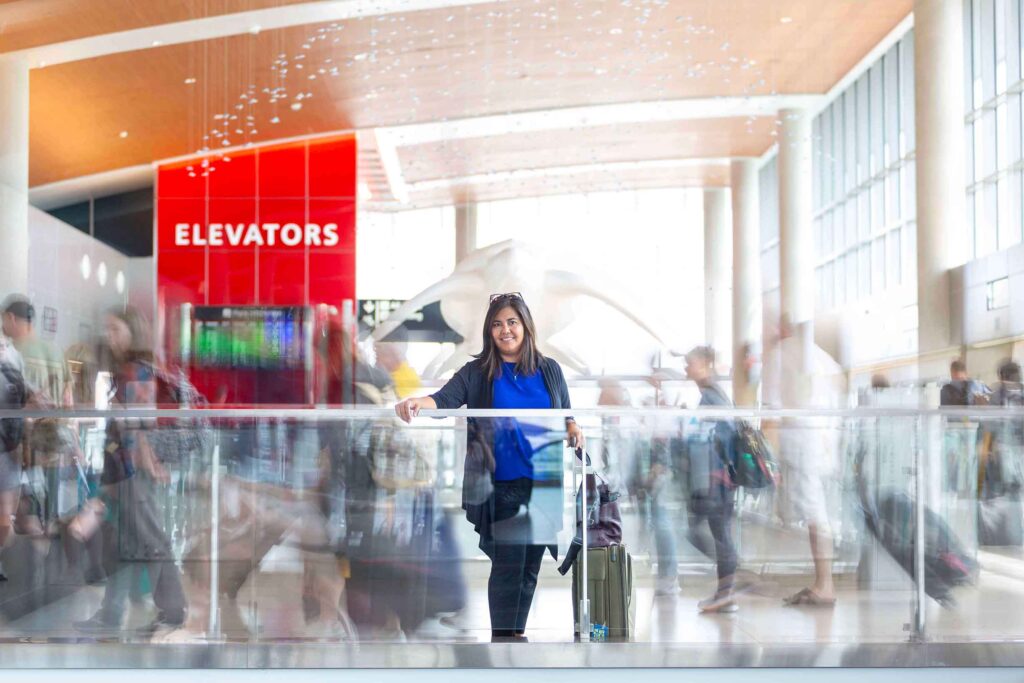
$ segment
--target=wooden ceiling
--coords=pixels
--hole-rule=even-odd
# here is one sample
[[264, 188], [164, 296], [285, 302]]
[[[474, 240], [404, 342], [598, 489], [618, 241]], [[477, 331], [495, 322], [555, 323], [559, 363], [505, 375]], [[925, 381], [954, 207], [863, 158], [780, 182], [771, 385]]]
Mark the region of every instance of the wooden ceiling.
[[761, 156], [771, 146], [776, 125], [774, 117], [690, 120], [587, 127], [522, 134], [508, 134], [406, 146], [399, 149], [399, 154], [404, 178], [412, 183], [442, 178], [453, 178], [526, 169], [659, 160]]
[[569, 175], [556, 172], [564, 169], [559, 167], [546, 174], [523, 174], [527, 177], [461, 180], [457, 179], [433, 187], [413, 190], [406, 205], [397, 204], [391, 197], [374, 195], [365, 204], [366, 209], [386, 211], [401, 210], [407, 206], [428, 207], [473, 202], [585, 192], [594, 192], [691, 187], [729, 187], [729, 169], [726, 164], [717, 163], [677, 166], [657, 166], [613, 167], [606, 170], [580, 170]]
[[295, 4], [307, 0], [0, 0], [0, 53], [18, 50], [98, 35], [170, 23]]
[[[151, 49], [33, 70], [31, 78], [31, 184], [35, 186], [225, 146], [345, 129], [364, 129], [570, 107], [692, 98], [825, 93], [910, 12], [913, 0], [632, 0], [622, 2], [509, 0], [505, 2], [373, 17]], [[483, 138], [435, 141], [397, 149], [403, 179], [411, 184], [503, 171], [612, 162], [759, 155], [773, 144], [773, 117], [645, 122], [512, 134], [500, 130]], [[73, 37], [286, 3], [279, 0], [132, 1], [128, 0], [26, 0], [0, 5], [0, 51]], [[630, 175], [638, 183], [697, 183], [721, 184], [721, 171], [663, 170]], [[575, 189], [606, 181], [583, 172]], [[571, 185], [573, 178], [561, 175], [557, 187]], [[534, 190], [506, 187], [506, 193]]]

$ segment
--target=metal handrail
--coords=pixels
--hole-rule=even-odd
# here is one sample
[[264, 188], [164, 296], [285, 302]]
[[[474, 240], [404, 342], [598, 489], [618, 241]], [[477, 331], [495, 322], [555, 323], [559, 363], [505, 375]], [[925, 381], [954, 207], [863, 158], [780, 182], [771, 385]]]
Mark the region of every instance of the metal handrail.
[[[975, 407], [909, 408], [888, 408], [868, 407], [848, 409], [785, 409], [704, 407], [698, 408], [658, 407], [600, 407], [576, 409], [479, 409], [421, 410], [421, 418], [493, 417], [537, 418], [599, 417], [716, 418], [787, 419], [794, 418], [903, 418], [936, 417], [976, 419], [1024, 418], [1024, 407], [979, 406]], [[59, 410], [53, 409], [0, 409], [0, 418], [146, 419], [165, 418], [195, 419], [204, 418], [222, 418], [333, 419], [359, 419], [396, 417], [391, 407], [332, 406], [328, 407], [199, 408], [127, 408], [112, 410], [80, 409]]]

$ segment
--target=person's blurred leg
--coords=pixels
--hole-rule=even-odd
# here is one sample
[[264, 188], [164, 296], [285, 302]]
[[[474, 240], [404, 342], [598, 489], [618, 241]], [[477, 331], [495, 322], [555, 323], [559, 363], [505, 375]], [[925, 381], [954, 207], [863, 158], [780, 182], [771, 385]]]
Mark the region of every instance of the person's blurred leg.
[[179, 570], [173, 560], [152, 562], [148, 564], [148, 569], [152, 583], [153, 599], [158, 610], [158, 618], [172, 626], [178, 626], [184, 622], [187, 605]]
[[735, 578], [738, 562], [737, 552], [732, 538], [732, 531], [734, 512], [733, 506], [730, 502], [724, 504], [721, 508], [708, 516], [708, 525], [714, 540], [718, 582], [717, 593], [722, 594], [731, 593], [734, 587]]
[[808, 524], [810, 545], [815, 571], [815, 581], [811, 589], [817, 596], [827, 600], [835, 598], [835, 590], [832, 571], [834, 550], [832, 537], [827, 528], [818, 524]]
[[492, 633], [493, 637], [511, 637], [515, 635], [521, 593], [528, 546], [517, 544], [503, 544], [495, 543], [491, 552], [492, 565], [488, 585], [488, 600]]
[[515, 630], [517, 635], [521, 635], [525, 632], [527, 621], [538, 582], [539, 572], [546, 547], [538, 545], [525, 546], [523, 570], [521, 577], [519, 597], [516, 615]]
[[656, 595], [675, 595], [678, 591], [677, 577], [678, 573], [678, 563], [675, 533], [675, 528], [672, 523], [671, 514], [665, 505], [664, 492], [652, 496], [650, 501], [651, 517], [658, 563], [657, 576]]

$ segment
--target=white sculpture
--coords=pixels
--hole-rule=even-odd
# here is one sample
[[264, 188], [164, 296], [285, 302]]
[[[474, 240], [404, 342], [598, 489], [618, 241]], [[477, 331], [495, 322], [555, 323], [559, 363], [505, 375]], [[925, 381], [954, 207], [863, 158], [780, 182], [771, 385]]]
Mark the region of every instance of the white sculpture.
[[426, 367], [425, 376], [436, 377], [467, 362], [481, 347], [481, 336], [489, 295], [496, 293], [520, 292], [530, 309], [540, 336], [538, 343], [542, 353], [581, 373], [588, 374], [586, 363], [570, 350], [550, 340], [572, 323], [575, 317], [573, 302], [574, 297], [592, 297], [620, 312], [664, 346], [654, 327], [635, 313], [597, 278], [566, 271], [548, 268], [549, 257], [536, 246], [514, 240], [509, 240], [476, 250], [458, 264], [451, 275], [422, 291], [393, 312], [373, 333], [374, 339], [381, 340], [422, 307], [439, 300], [444, 320], [465, 339], [449, 356], [439, 355]]

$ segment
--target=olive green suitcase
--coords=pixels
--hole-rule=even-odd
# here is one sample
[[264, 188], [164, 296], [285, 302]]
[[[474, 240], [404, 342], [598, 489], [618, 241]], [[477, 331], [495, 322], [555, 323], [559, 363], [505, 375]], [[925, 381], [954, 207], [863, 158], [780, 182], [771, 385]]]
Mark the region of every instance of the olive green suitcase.
[[[608, 639], [627, 640], [633, 637], [635, 630], [636, 599], [634, 590], [631, 558], [624, 545], [613, 545], [587, 549], [587, 595], [590, 601], [590, 624], [595, 625], [599, 624], [607, 627]], [[575, 632], [579, 636], [579, 597], [582, 581], [581, 555], [573, 564], [572, 596], [574, 611]]]

